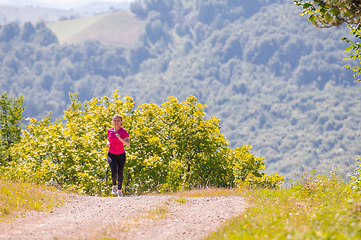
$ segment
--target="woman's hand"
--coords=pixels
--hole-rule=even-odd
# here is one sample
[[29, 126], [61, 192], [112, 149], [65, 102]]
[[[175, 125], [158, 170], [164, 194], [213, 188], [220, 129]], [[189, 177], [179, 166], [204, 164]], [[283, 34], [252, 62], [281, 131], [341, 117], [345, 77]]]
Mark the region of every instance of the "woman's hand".
[[124, 139], [119, 136], [121, 135], [117, 134], [116, 133], [116, 137], [125, 145], [129, 147], [130, 147], [130, 142], [129, 137], [124, 138]]

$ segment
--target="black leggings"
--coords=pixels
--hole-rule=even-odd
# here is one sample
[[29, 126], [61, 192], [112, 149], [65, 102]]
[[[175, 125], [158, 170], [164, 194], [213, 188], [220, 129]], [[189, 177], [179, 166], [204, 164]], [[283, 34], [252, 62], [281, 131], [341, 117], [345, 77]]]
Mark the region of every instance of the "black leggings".
[[118, 176], [118, 190], [121, 190], [122, 188], [123, 176], [123, 172], [125, 164], [126, 158], [125, 152], [122, 154], [118, 155], [108, 152], [107, 159], [111, 169], [111, 173], [113, 186], [116, 185], [117, 179], [117, 174]]

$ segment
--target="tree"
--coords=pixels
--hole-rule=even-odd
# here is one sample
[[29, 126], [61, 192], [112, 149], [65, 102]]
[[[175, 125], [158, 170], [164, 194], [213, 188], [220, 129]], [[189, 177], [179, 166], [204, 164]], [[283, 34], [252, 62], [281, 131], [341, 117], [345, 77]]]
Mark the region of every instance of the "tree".
[[[219, 121], [217, 118], [213, 117], [208, 120], [204, 120], [204, 110], [205, 106], [196, 102], [197, 99], [193, 96], [189, 96], [185, 102], [181, 103], [173, 97], [169, 97], [167, 101], [161, 107], [154, 104], [142, 104], [135, 110], [130, 119], [129, 126], [131, 135], [136, 138], [131, 140], [137, 142], [131, 149], [132, 153], [138, 160], [131, 158], [130, 172], [134, 172], [133, 176], [138, 176], [138, 185], [144, 184], [145, 190], [173, 191], [200, 186], [206, 186], [208, 184], [221, 186], [221, 176], [227, 178], [226, 172], [221, 174], [222, 170], [227, 169], [226, 157], [220, 157], [221, 149], [228, 145], [228, 143], [220, 132]], [[212, 173], [217, 176], [214, 181], [209, 181]], [[225, 183], [222, 187], [226, 187]]]
[[132, 1], [130, 5], [130, 11], [137, 15], [138, 17], [142, 19], [146, 19], [147, 17], [148, 12], [147, 8], [146, 10], [144, 5], [145, 5], [143, 0], [134, 0], [136, 1]]
[[310, 15], [309, 20], [318, 27], [326, 27], [339, 26], [345, 23], [351, 25], [357, 25], [361, 23], [361, 16], [360, 7], [361, 1], [357, 0], [315, 0], [311, 1], [299, 0], [294, 0], [295, 4], [303, 7], [303, 11], [301, 15], [307, 14]]
[[6, 91], [0, 95], [0, 165], [5, 165], [11, 160], [10, 151], [10, 147], [15, 143], [19, 142], [21, 138], [21, 132], [22, 122], [23, 118], [22, 113], [24, 111], [24, 107], [22, 106], [23, 102], [23, 97], [20, 93], [16, 99], [12, 96], [9, 98]]
[[31, 42], [33, 40], [35, 33], [35, 29], [31, 22], [26, 22], [23, 27], [20, 33], [20, 39], [21, 39], [26, 42]]
[[47, 46], [53, 43], [58, 44], [58, 40], [56, 36], [51, 30], [47, 28], [44, 22], [38, 22], [36, 26], [36, 33], [34, 37], [33, 41], [43, 46]]
[[0, 32], [0, 42], [5, 41], [5, 42], [9, 42], [10, 41], [18, 36], [20, 32], [20, 28], [18, 24], [16, 22], [12, 22], [3, 26]]
[[[340, 26], [345, 23], [347, 24], [350, 29], [350, 32], [357, 38], [361, 39], [361, 0], [315, 0], [311, 1], [299, 0], [294, 0], [294, 3], [298, 6], [302, 6], [303, 10], [301, 15], [310, 15], [309, 19], [316, 27], [323, 28], [327, 28], [335, 26]], [[349, 52], [350, 56], [344, 59], [354, 59], [361, 60], [361, 43], [356, 42], [349, 39], [345, 37], [341, 39], [352, 45], [346, 48], [345, 52]], [[361, 66], [347, 66], [345, 67], [351, 69], [357, 73], [353, 76], [356, 78], [361, 74]], [[361, 82], [358, 78], [357, 82]]]

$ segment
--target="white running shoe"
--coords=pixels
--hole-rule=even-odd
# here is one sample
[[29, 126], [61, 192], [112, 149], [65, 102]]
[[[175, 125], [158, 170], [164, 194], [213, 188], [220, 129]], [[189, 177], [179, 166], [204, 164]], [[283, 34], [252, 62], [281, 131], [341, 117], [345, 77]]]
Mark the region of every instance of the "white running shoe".
[[118, 190], [118, 195], [117, 196], [119, 197], [123, 197], [122, 190]]
[[118, 187], [114, 186], [112, 188], [112, 194], [115, 195], [117, 194], [117, 188]]

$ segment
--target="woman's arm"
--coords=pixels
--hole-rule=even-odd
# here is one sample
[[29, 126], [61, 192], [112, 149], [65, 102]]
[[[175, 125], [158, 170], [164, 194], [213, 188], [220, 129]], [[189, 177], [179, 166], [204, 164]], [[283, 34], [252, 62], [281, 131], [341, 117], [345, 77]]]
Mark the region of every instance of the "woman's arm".
[[124, 138], [124, 139], [119, 136], [121, 135], [117, 134], [116, 133], [116, 137], [126, 146], [130, 147], [130, 142], [129, 137]]
[[127, 137], [123, 139], [121, 137], [120, 139], [123, 143], [125, 145], [129, 147], [130, 147], [130, 142], [129, 137]]

